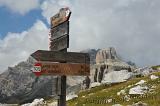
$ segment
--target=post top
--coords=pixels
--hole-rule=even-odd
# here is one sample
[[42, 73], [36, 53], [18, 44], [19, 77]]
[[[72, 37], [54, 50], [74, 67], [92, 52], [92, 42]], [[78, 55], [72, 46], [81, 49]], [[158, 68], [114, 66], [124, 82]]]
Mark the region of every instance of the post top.
[[51, 27], [53, 27], [57, 26], [62, 23], [69, 20], [71, 13], [70, 9], [67, 7], [63, 8], [61, 8], [57, 14], [53, 16], [52, 16], [50, 20], [51, 20]]

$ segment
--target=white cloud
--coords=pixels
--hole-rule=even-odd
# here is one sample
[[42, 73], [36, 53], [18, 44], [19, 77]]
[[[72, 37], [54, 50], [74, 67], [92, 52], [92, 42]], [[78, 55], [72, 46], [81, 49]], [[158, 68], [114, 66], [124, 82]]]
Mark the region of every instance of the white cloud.
[[[70, 21], [70, 50], [77, 51], [88, 48], [106, 48], [112, 46], [116, 48], [118, 53], [124, 58], [135, 62], [139, 65], [145, 65], [160, 64], [160, 61], [158, 57], [160, 57], [160, 41], [159, 43], [160, 35], [160, 9], [159, 4], [160, 6], [160, 0], [74, 0], [46, 0], [41, 3], [42, 14], [49, 22], [50, 17], [57, 13], [61, 7], [68, 6], [71, 8], [72, 13]], [[42, 21], [38, 21], [29, 29], [20, 33], [10, 33], [2, 40], [0, 40], [0, 66], [1, 70], [2, 70], [18, 62], [26, 59], [29, 55], [31, 53], [38, 49], [48, 49], [48, 35], [47, 37], [49, 31], [46, 27]], [[2, 6], [2, 0], [0, 2]]]
[[31, 10], [32, 10], [39, 7], [40, 3], [39, 4], [39, 0], [0, 0], [0, 6], [2, 6], [6, 7], [14, 12], [22, 14], [22, 15], [30, 11]]
[[43, 49], [47, 50], [48, 48], [48, 31], [49, 31], [45, 25], [42, 21], [38, 20], [31, 28], [26, 31], [25, 31], [21, 33], [8, 33], [8, 35], [4, 38], [6, 39], [0, 40], [0, 71], [4, 71], [7, 67], [7, 66], [11, 66], [16, 64], [21, 61], [25, 61], [29, 56], [30, 54], [39, 49]]
[[50, 22], [50, 17], [54, 15], [52, 14], [56, 14], [59, 10], [60, 8], [65, 7], [70, 7], [71, 5], [70, 1], [68, 0], [45, 0], [41, 5], [41, 9], [43, 10], [42, 14], [47, 20], [49, 24]]
[[[72, 13], [70, 21], [70, 49], [74, 51], [76, 50], [80, 50], [88, 48], [105, 48], [111, 46], [115, 47], [117, 49], [121, 56], [128, 60], [134, 61], [139, 65], [145, 65], [160, 64], [159, 56], [160, 52], [160, 41], [159, 43], [160, 35], [160, 9], [159, 4], [160, 6], [160, 0], [77, 0], [75, 1], [71, 0], [64, 4], [68, 4], [71, 9]], [[60, 4], [59, 0], [51, 1], [53, 0], [48, 0], [43, 2], [41, 7], [43, 11], [42, 15], [48, 19], [55, 14], [62, 5]]]

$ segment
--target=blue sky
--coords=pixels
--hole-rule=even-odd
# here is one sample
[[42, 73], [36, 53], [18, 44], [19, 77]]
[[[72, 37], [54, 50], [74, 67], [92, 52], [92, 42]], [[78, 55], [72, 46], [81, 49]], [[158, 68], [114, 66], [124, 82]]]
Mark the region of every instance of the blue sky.
[[18, 13], [14, 13], [12, 12], [8, 9], [4, 7], [0, 7], [0, 38], [2, 39], [6, 36], [8, 32], [18, 33], [28, 29], [37, 21], [35, 20], [39, 20], [38, 19], [43, 21], [45, 24], [49, 26], [47, 22], [46, 23], [46, 19], [41, 15], [42, 10], [40, 9], [36, 9], [31, 11], [24, 15], [22, 15]]

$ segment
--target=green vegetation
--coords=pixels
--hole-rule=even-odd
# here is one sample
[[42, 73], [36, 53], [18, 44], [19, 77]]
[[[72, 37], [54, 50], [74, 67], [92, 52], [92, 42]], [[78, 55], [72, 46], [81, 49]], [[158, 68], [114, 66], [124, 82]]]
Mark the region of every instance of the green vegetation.
[[152, 69], [157, 70], [158, 70], [158, 67], [160, 70], [160, 65], [156, 65], [158, 66], [152, 66]]
[[[78, 94], [78, 98], [73, 99], [68, 101], [67, 106], [111, 106], [114, 104], [120, 104], [124, 106], [130, 105], [132, 104], [140, 101], [146, 103], [150, 106], [158, 106], [160, 103], [160, 78], [153, 80], [150, 79], [150, 75], [148, 76], [143, 77], [139, 78], [135, 78], [130, 80], [129, 81], [117, 84], [106, 85], [102, 85], [98, 87], [92, 88], [88, 90], [84, 91], [82, 91]], [[145, 85], [149, 87], [150, 91], [147, 93], [143, 95], [129, 95], [129, 89], [135, 86], [136, 83], [141, 80], [145, 80], [146, 81]], [[126, 92], [123, 94], [117, 95], [117, 92], [121, 92], [119, 91], [123, 90]], [[160, 77], [160, 72], [155, 72], [157, 73], [152, 73], [152, 74]]]

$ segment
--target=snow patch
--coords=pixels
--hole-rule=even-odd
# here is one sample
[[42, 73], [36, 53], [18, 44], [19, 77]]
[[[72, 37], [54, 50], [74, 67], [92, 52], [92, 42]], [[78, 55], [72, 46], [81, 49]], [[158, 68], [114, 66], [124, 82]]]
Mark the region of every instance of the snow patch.
[[104, 75], [104, 77], [102, 81], [102, 83], [112, 83], [123, 82], [132, 77], [133, 73], [132, 72], [128, 72], [128, 70], [122, 70], [120, 71], [112, 71]]

